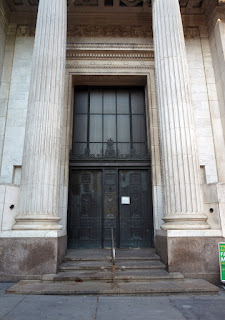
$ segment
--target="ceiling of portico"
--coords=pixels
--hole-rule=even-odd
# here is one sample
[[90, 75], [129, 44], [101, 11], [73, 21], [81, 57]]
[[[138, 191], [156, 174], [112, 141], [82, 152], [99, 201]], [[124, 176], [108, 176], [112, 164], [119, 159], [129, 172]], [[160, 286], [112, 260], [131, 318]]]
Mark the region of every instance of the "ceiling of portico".
[[[152, 23], [152, 10], [151, 6], [152, 0], [67, 0], [68, 6], [68, 26], [81, 25], [87, 25], [91, 26], [96, 25], [96, 20], [98, 25], [123, 25], [128, 26], [132, 25], [139, 26], [148, 25], [149, 27]], [[0, 0], [4, 5], [8, 22], [20, 25], [35, 25], [39, 0]], [[205, 18], [214, 10], [215, 6], [225, 2], [225, 0], [179, 0], [183, 19], [184, 25], [194, 27], [205, 23]]]
[[[104, 8], [107, 9], [116, 9], [120, 8], [124, 12], [131, 10], [145, 11], [151, 10], [151, 4], [152, 0], [67, 0], [68, 4], [68, 12], [73, 13], [78, 12], [83, 9], [90, 11], [96, 11], [96, 7], [101, 10]], [[210, 2], [215, 0], [179, 0], [182, 12], [186, 14], [203, 14], [207, 7]], [[8, 7], [11, 12], [36, 12], [38, 6], [39, 0], [4, 0], [7, 4]]]

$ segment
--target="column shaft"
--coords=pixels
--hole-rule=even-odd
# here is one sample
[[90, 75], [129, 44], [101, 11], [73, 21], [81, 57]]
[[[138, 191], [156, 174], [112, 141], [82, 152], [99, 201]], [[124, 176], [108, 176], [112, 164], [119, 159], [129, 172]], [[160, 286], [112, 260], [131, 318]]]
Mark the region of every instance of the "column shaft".
[[66, 42], [67, 12], [67, 0], [40, 0], [38, 14], [32, 65], [31, 79], [29, 95], [25, 140], [23, 159], [19, 209], [19, 214], [16, 218], [16, 223], [12, 229], [60, 229], [58, 213], [59, 191], [60, 161], [60, 149], [62, 125], [62, 115], [64, 86]]
[[198, 156], [194, 123], [188, 71], [186, 53], [182, 23], [179, 4], [178, 0], [153, 0], [153, 24], [156, 74], [159, 117], [160, 139], [164, 186], [164, 199], [165, 213], [163, 229], [204, 229], [209, 227], [206, 223], [206, 217], [203, 213], [203, 206], [200, 185]]

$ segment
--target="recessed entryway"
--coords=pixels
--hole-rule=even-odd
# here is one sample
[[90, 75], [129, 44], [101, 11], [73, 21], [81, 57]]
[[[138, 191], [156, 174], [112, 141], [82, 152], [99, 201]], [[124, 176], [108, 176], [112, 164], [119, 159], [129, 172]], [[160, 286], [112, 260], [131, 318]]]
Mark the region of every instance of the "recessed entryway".
[[122, 86], [118, 87], [106, 86], [76, 86], [74, 96], [74, 119], [72, 148], [70, 158], [70, 173], [68, 219], [68, 248], [106, 248], [111, 246], [111, 231], [113, 227], [116, 246], [120, 248], [139, 247], [151, 247], [153, 243], [153, 226], [150, 155], [148, 151], [145, 108], [145, 91], [143, 86]]

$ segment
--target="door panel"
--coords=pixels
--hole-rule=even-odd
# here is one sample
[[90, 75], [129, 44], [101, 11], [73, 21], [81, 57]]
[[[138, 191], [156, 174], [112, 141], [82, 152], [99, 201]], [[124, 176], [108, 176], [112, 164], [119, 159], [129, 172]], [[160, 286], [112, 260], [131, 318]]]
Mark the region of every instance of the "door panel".
[[68, 220], [68, 248], [101, 248], [102, 222], [102, 186], [101, 182], [102, 176], [101, 170], [71, 170], [70, 173], [69, 205]]
[[110, 247], [111, 245], [111, 228], [115, 229], [114, 230], [114, 236], [116, 240], [116, 228], [118, 212], [117, 207], [117, 201], [118, 197], [117, 188], [117, 171], [115, 170], [103, 170], [103, 192], [104, 202], [104, 223], [103, 221], [104, 229], [104, 247]]
[[[148, 247], [152, 245], [153, 231], [152, 210], [151, 206], [152, 202], [151, 197], [149, 170], [119, 170], [119, 202], [120, 224], [120, 248], [133, 247]], [[122, 204], [121, 197], [125, 196], [130, 198], [130, 204]]]
[[[136, 170], [100, 169], [98, 170], [71, 170], [70, 177], [69, 206], [68, 229], [68, 244], [69, 248], [99, 248], [104, 247], [106, 248], [111, 246], [111, 228], [114, 228], [114, 233], [115, 243], [117, 247], [125, 248], [130, 247], [149, 247], [153, 245], [153, 231], [152, 208], [150, 181], [150, 170]], [[121, 204], [121, 197], [129, 197], [129, 204]]]

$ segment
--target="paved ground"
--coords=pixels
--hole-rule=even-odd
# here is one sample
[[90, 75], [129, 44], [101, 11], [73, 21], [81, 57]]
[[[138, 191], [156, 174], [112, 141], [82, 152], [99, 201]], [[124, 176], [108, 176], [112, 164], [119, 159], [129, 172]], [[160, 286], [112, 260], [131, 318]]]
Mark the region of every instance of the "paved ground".
[[166, 296], [162, 297], [132, 296], [128, 297], [122, 296], [63, 296], [33, 296], [10, 295], [5, 294], [5, 290], [12, 285], [8, 283], [0, 283], [0, 320], [93, 320], [186, 320], [225, 320], [225, 290], [221, 289], [218, 296]]

